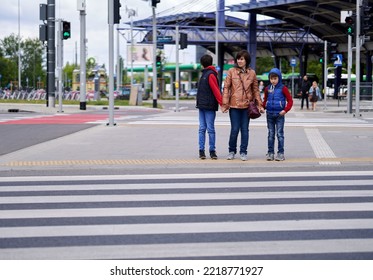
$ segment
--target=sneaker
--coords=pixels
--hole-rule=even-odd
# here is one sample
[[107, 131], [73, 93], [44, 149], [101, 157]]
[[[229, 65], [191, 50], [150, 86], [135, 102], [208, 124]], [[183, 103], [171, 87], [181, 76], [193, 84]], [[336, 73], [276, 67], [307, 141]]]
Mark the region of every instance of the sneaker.
[[285, 159], [284, 154], [282, 153], [278, 153], [275, 159], [277, 161], [284, 161]]
[[274, 154], [272, 153], [268, 153], [266, 156], [266, 160], [269, 161], [273, 161], [274, 159]]
[[229, 152], [228, 157], [227, 155], [227, 160], [233, 160], [235, 157], [235, 153], [233, 152]]
[[206, 159], [206, 156], [204, 150], [199, 150], [199, 158], [202, 159]]
[[241, 152], [240, 157], [242, 161], [247, 161], [248, 159], [247, 154], [243, 153], [242, 154]]
[[216, 151], [210, 151], [210, 155], [211, 159], [216, 160], [218, 159], [218, 157], [216, 153]]

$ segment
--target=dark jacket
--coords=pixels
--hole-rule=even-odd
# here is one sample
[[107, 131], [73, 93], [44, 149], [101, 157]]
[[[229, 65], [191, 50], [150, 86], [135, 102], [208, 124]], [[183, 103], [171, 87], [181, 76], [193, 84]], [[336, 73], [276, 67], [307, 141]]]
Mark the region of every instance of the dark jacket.
[[303, 78], [301, 85], [301, 90], [302, 94], [308, 94], [309, 90], [311, 86], [311, 82], [309, 80], [305, 81]]
[[218, 111], [218, 105], [221, 104], [221, 94], [218, 88], [217, 77], [217, 73], [213, 66], [206, 68], [202, 70], [202, 75], [198, 83], [198, 88], [196, 100], [196, 108], [201, 109]]

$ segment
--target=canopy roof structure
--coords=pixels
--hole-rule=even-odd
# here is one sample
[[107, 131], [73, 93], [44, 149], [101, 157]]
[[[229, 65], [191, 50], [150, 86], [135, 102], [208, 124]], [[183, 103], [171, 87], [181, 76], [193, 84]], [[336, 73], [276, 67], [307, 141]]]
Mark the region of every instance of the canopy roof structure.
[[[259, 14], [272, 17], [278, 19], [282, 28], [291, 27], [296, 27], [301, 28], [310, 33], [315, 35], [321, 39], [336, 43], [347, 43], [346, 25], [343, 18], [341, 20], [341, 11], [351, 11], [356, 14], [356, 0], [333, 0], [329, 1], [321, 0], [264, 0], [252, 1], [244, 3], [230, 6], [229, 9], [236, 12], [245, 12]], [[373, 6], [373, 0], [366, 0], [369, 6]], [[373, 29], [367, 35], [373, 35]], [[370, 42], [369, 49], [372, 49]]]
[[[337, 51], [341, 53], [347, 52], [348, 46], [347, 26], [341, 12], [356, 14], [356, 0], [256, 0], [241, 1], [244, 3], [224, 7], [224, 0], [219, 0], [220, 5], [219, 20], [219, 53], [228, 53], [232, 55], [240, 49], [247, 49], [250, 43], [250, 50], [255, 50], [255, 57], [269, 56], [278, 57], [300, 57], [306, 55], [307, 59], [318, 59], [324, 48], [324, 41], [337, 43]], [[176, 37], [175, 26], [179, 26], [179, 31], [188, 34], [188, 43], [202, 46], [215, 53], [216, 30], [216, 12], [206, 11], [199, 11], [161, 16], [157, 16], [157, 28], [159, 36], [171, 36]], [[373, 44], [373, 29], [368, 31], [361, 48], [363, 60], [372, 56]], [[134, 26], [146, 30], [147, 34], [144, 38], [144, 42], [151, 42], [152, 18], [141, 20], [133, 22]], [[225, 11], [247, 13], [247, 19], [238, 18], [233, 16], [225, 15]], [[373, 0], [362, 0], [365, 6], [373, 6]], [[253, 29], [256, 33], [256, 38], [248, 35]], [[258, 16], [256, 21], [251, 20], [254, 15]], [[262, 16], [266, 16], [267, 20], [262, 20]], [[352, 40], [355, 41], [355, 35]]]

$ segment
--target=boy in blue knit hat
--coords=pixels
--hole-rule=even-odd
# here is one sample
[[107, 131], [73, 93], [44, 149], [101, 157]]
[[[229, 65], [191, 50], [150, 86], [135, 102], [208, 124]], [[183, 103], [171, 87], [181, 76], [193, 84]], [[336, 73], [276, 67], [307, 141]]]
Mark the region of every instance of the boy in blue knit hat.
[[[268, 133], [268, 151], [266, 157], [267, 161], [281, 161], [285, 160], [284, 151], [284, 134], [285, 114], [290, 111], [293, 105], [293, 100], [291, 95], [287, 87], [282, 84], [282, 76], [281, 72], [278, 68], [274, 68], [270, 70], [269, 75], [270, 85], [265, 88], [264, 93], [264, 98], [263, 105], [266, 110], [266, 114]], [[278, 142], [278, 148], [276, 157], [274, 156], [275, 152], [275, 139], [276, 135]]]

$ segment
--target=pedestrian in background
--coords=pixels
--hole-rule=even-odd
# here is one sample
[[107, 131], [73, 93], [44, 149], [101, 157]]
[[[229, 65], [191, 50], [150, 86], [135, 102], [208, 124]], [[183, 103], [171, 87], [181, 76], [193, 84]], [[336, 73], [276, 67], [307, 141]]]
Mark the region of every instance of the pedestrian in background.
[[214, 66], [212, 66], [213, 59], [211, 55], [206, 54], [200, 58], [200, 62], [203, 68], [202, 71], [202, 75], [198, 83], [198, 89], [196, 99], [196, 106], [199, 110], [199, 159], [206, 159], [205, 150], [206, 129], [209, 137], [209, 152], [211, 159], [217, 159], [215, 140], [216, 142], [215, 124], [216, 112], [222, 103], [222, 96], [218, 85], [217, 72]]
[[321, 93], [317, 83], [316, 81], [313, 81], [311, 88], [309, 90], [310, 100], [312, 104], [312, 110], [315, 111], [316, 109], [316, 104], [319, 99], [322, 99]]
[[223, 100], [222, 111], [226, 113], [229, 109], [229, 114], [231, 127], [229, 141], [229, 153], [227, 159], [229, 160], [233, 160], [237, 151], [237, 144], [238, 134], [241, 133], [241, 140], [239, 153], [242, 161], [248, 160], [247, 153], [249, 138], [249, 128], [248, 107], [249, 102], [255, 99], [257, 102], [258, 107], [261, 112], [264, 112], [260, 95], [259, 90], [257, 77], [255, 71], [249, 67], [251, 60], [250, 54], [245, 50], [238, 52], [235, 59], [235, 67], [229, 69], [225, 80], [223, 92]]
[[265, 82], [261, 81], [259, 83], [259, 89], [261, 98], [263, 101], [264, 95], [264, 87], [265, 89], [264, 83]]
[[311, 86], [311, 84], [306, 74], [303, 78], [301, 85], [301, 110], [303, 110], [304, 102], [305, 100], [306, 102], [307, 111], [309, 108], [309, 99], [308, 101], [309, 95], [309, 90]]
[[[274, 68], [270, 70], [269, 75], [270, 85], [265, 88], [264, 95], [264, 99], [263, 104], [266, 109], [266, 113], [268, 133], [268, 149], [266, 159], [269, 161], [277, 160], [275, 161], [281, 161], [285, 160], [284, 151], [284, 145], [285, 137], [284, 133], [285, 115], [288, 111], [290, 111], [293, 105], [293, 100], [291, 95], [287, 87], [282, 84], [282, 76], [281, 72], [278, 68]], [[274, 157], [275, 145], [275, 139], [276, 135], [278, 142], [278, 148], [276, 157]]]

